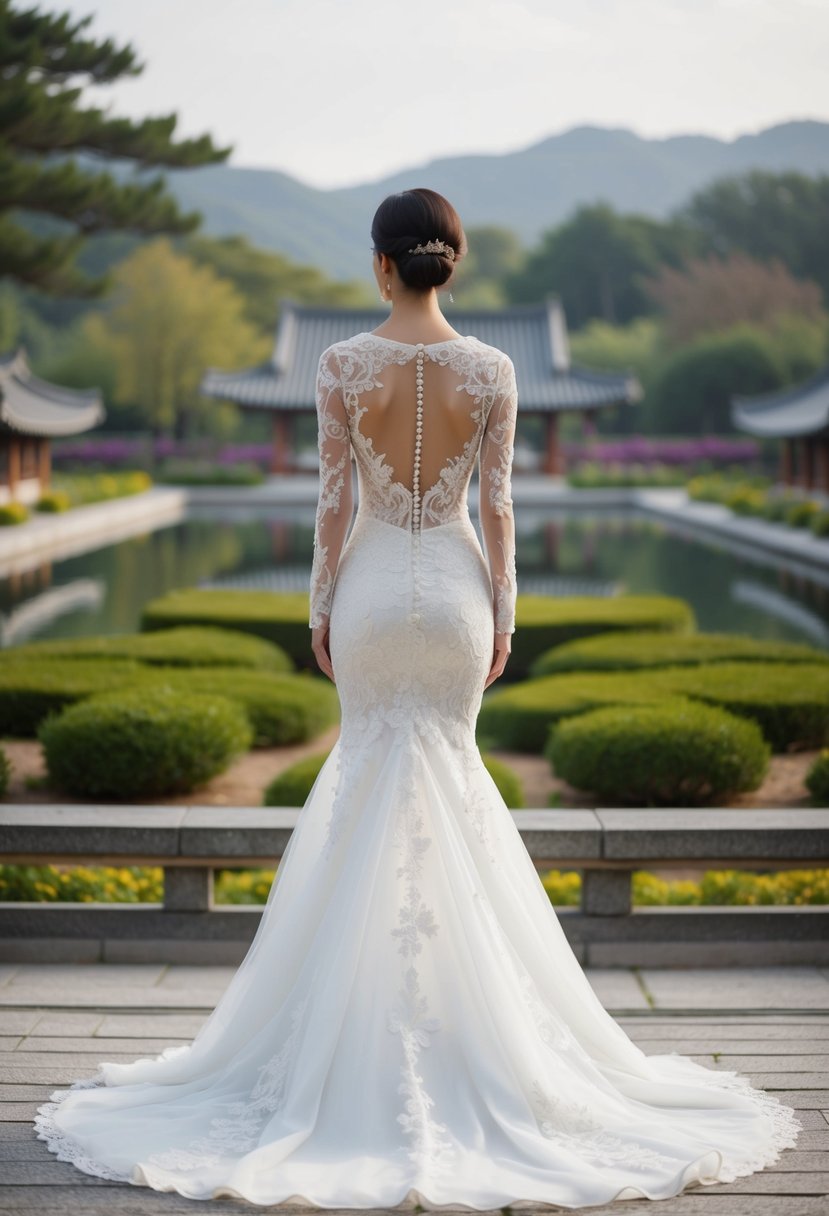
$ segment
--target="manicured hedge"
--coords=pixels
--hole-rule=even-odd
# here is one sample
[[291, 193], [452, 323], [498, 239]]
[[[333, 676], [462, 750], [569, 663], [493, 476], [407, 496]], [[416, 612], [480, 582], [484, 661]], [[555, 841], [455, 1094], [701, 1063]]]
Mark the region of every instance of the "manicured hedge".
[[671, 667], [645, 672], [646, 678], [668, 691], [702, 700], [756, 721], [776, 753], [798, 748], [820, 747], [829, 742], [829, 667], [825, 664], [723, 662], [700, 667]]
[[705, 665], [648, 669], [636, 672], [590, 672], [544, 676], [485, 694], [478, 721], [478, 738], [482, 745], [531, 752], [543, 750], [549, 726], [563, 718], [607, 705], [655, 704], [670, 696], [684, 696], [710, 703], [757, 722], [775, 752], [800, 747], [819, 747], [829, 740], [829, 667], [825, 664], [724, 662]]
[[241, 705], [226, 698], [179, 692], [162, 685], [94, 696], [47, 718], [38, 730], [50, 779], [60, 788], [79, 797], [131, 799], [192, 791], [226, 769], [232, 760], [250, 747], [253, 733]]
[[[266, 789], [263, 798], [263, 805], [296, 807], [304, 805], [316, 778], [329, 753], [321, 752], [304, 758], [292, 765], [274, 778]], [[506, 764], [497, 758], [484, 754], [481, 758], [508, 807], [515, 808], [524, 806], [523, 788], [519, 776]]]
[[96, 694], [134, 684], [146, 669], [136, 662], [127, 660], [115, 660], [105, 663], [91, 659], [61, 659], [24, 662], [16, 661], [14, 650], [8, 660], [0, 660], [0, 735], [15, 737], [34, 737], [39, 724], [50, 711], [58, 710]]
[[545, 746], [550, 725], [563, 717], [608, 705], [662, 702], [666, 697], [664, 691], [652, 687], [641, 678], [600, 673], [588, 673], [575, 676], [548, 676], [526, 681], [484, 694], [477, 726], [478, 745], [539, 754]]
[[171, 667], [120, 660], [51, 658], [43, 657], [25, 662], [0, 660], [0, 734], [33, 738], [41, 721], [52, 711], [103, 692], [163, 686], [180, 691], [225, 696], [241, 703], [251, 723], [254, 747], [269, 747], [307, 741], [339, 720], [339, 702], [334, 685], [323, 676], [315, 677], [309, 673], [285, 674], [276, 670], [252, 670], [244, 666]]
[[[605, 598], [588, 596], [558, 597], [518, 595], [516, 609], [516, 631], [512, 640], [512, 653], [504, 676], [513, 679], [526, 674], [532, 661], [549, 648], [571, 639], [609, 630], [663, 630], [673, 632], [692, 632], [696, 625], [689, 603], [675, 597], [656, 595], [629, 595]], [[194, 588], [172, 592], [147, 604], [142, 615], [142, 630], [155, 630], [179, 624], [218, 625], [255, 634], [281, 645], [297, 664], [317, 669], [310, 645], [311, 632], [308, 626], [309, 606], [307, 594]]]
[[813, 804], [820, 806], [829, 806], [829, 747], [821, 751], [808, 770], [805, 780], [806, 786], [812, 796]]
[[148, 686], [153, 677], [176, 689], [211, 695], [221, 695], [239, 702], [245, 711], [253, 731], [253, 746], [258, 748], [279, 746], [308, 741], [339, 720], [340, 706], [335, 686], [323, 676], [316, 677], [306, 672], [293, 675], [235, 668], [205, 668], [179, 669], [158, 667], [147, 673], [144, 681]]
[[658, 705], [605, 707], [571, 717], [553, 725], [545, 751], [556, 775], [577, 787], [619, 804], [682, 806], [705, 805], [757, 788], [767, 773], [771, 750], [756, 723], [714, 707], [679, 698]]
[[178, 625], [200, 625], [239, 630], [277, 644], [300, 666], [318, 669], [311, 648], [311, 632], [309, 626], [309, 596], [305, 593], [294, 593], [201, 588], [191, 588], [174, 591], [150, 602], [143, 609], [141, 623], [142, 631], [165, 629]]
[[302, 758], [277, 775], [267, 786], [263, 796], [263, 806], [301, 807], [305, 804], [313, 784], [330, 752], [325, 751]]
[[693, 633], [696, 627], [693, 610], [689, 603], [681, 598], [662, 595], [631, 595], [609, 597], [587, 596], [562, 597], [518, 595], [516, 606], [516, 631], [512, 637], [512, 651], [505, 674], [513, 678], [526, 676], [536, 659], [551, 648], [572, 640], [610, 631], [651, 630], [679, 634]]
[[558, 672], [630, 670], [646, 668], [730, 661], [750, 661], [800, 663], [829, 663], [829, 653], [807, 645], [763, 640], [723, 633], [701, 633], [681, 635], [653, 631], [609, 632], [563, 644], [543, 653], [533, 664], [530, 675], [537, 677]]
[[235, 666], [288, 673], [293, 670], [293, 663], [286, 653], [273, 643], [238, 630], [193, 626], [183, 626], [155, 632], [42, 641], [19, 647], [8, 653], [23, 660], [53, 657], [96, 659], [126, 658], [144, 663], [183, 666]]

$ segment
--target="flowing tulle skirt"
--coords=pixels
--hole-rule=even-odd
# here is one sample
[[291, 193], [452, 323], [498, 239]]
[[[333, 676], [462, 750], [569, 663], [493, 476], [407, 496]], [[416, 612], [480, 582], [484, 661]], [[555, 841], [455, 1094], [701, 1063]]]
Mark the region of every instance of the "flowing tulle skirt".
[[491, 594], [483, 555], [468, 517], [423, 532], [419, 540], [392, 524], [359, 514], [341, 562], [331, 619], [331, 651], [343, 712], [341, 735], [319, 773], [283, 856], [255, 940], [216, 1008], [192, 1044], [126, 1065], [102, 1062], [96, 1075], [54, 1094], [36, 1115], [37, 1132], [57, 1155], [91, 1174], [197, 1198], [233, 1196], [261, 1205], [288, 1203], [340, 1208], [411, 1206], [489, 1209], [533, 1203], [572, 1208], [623, 1198], [666, 1198], [690, 1185], [732, 1180], [772, 1163], [800, 1130], [793, 1112], [733, 1073], [715, 1072], [677, 1054], [644, 1056], [601, 1006], [568, 944], [515, 824], [475, 746], [474, 725], [491, 657]]

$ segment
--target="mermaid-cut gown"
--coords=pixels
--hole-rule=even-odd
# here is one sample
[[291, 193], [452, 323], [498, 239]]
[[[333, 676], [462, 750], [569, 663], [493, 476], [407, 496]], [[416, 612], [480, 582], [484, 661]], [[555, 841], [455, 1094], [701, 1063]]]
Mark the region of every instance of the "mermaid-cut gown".
[[[330, 650], [342, 712], [340, 736], [317, 777], [282, 859], [255, 939], [219, 1003], [192, 1043], [130, 1064], [100, 1063], [97, 1074], [53, 1095], [35, 1117], [39, 1135], [57, 1155], [93, 1175], [203, 1199], [230, 1195], [260, 1205], [288, 1203], [335, 1208], [557, 1206], [573, 1208], [629, 1198], [666, 1198], [691, 1185], [731, 1180], [770, 1165], [800, 1130], [793, 1111], [736, 1074], [712, 1071], [678, 1054], [644, 1055], [603, 1008], [571, 950], [513, 819], [475, 747], [475, 724], [493, 655], [493, 631], [512, 633], [516, 590], [510, 480], [517, 401], [514, 365], [501, 351], [471, 336], [416, 347], [368, 331], [330, 346], [320, 357], [317, 384], [321, 486], [316, 520], [310, 624], [330, 626]], [[484, 553], [468, 513], [466, 492], [477, 460]], [[357, 464], [360, 503], [348, 537], [352, 514], [352, 458]]]

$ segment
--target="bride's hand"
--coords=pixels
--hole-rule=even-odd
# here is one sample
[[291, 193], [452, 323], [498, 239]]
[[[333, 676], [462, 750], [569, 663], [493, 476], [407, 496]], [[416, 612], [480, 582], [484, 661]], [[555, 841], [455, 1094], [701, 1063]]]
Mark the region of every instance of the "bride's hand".
[[502, 674], [511, 650], [511, 633], [495, 633], [494, 638], [494, 648], [492, 665], [484, 686], [484, 690]]
[[329, 624], [312, 629], [311, 634], [311, 642], [314, 655], [321, 670], [336, 684], [330, 654], [329, 631]]

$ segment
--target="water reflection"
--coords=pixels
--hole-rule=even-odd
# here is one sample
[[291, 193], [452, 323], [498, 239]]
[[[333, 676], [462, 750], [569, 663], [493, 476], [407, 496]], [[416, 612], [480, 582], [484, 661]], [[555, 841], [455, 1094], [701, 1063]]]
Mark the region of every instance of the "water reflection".
[[[810, 643], [829, 650], [829, 571], [661, 520], [633, 507], [551, 509], [517, 506], [516, 519], [519, 590], [530, 593], [567, 594], [663, 593], [683, 597], [693, 606], [699, 629]], [[169, 590], [202, 585], [243, 585], [307, 591], [313, 542], [314, 506], [294, 507], [189, 509], [185, 518], [92, 550], [39, 562], [33, 557], [25, 569], [0, 581], [0, 638], [6, 647], [32, 638], [85, 636], [138, 630], [142, 605]]]

